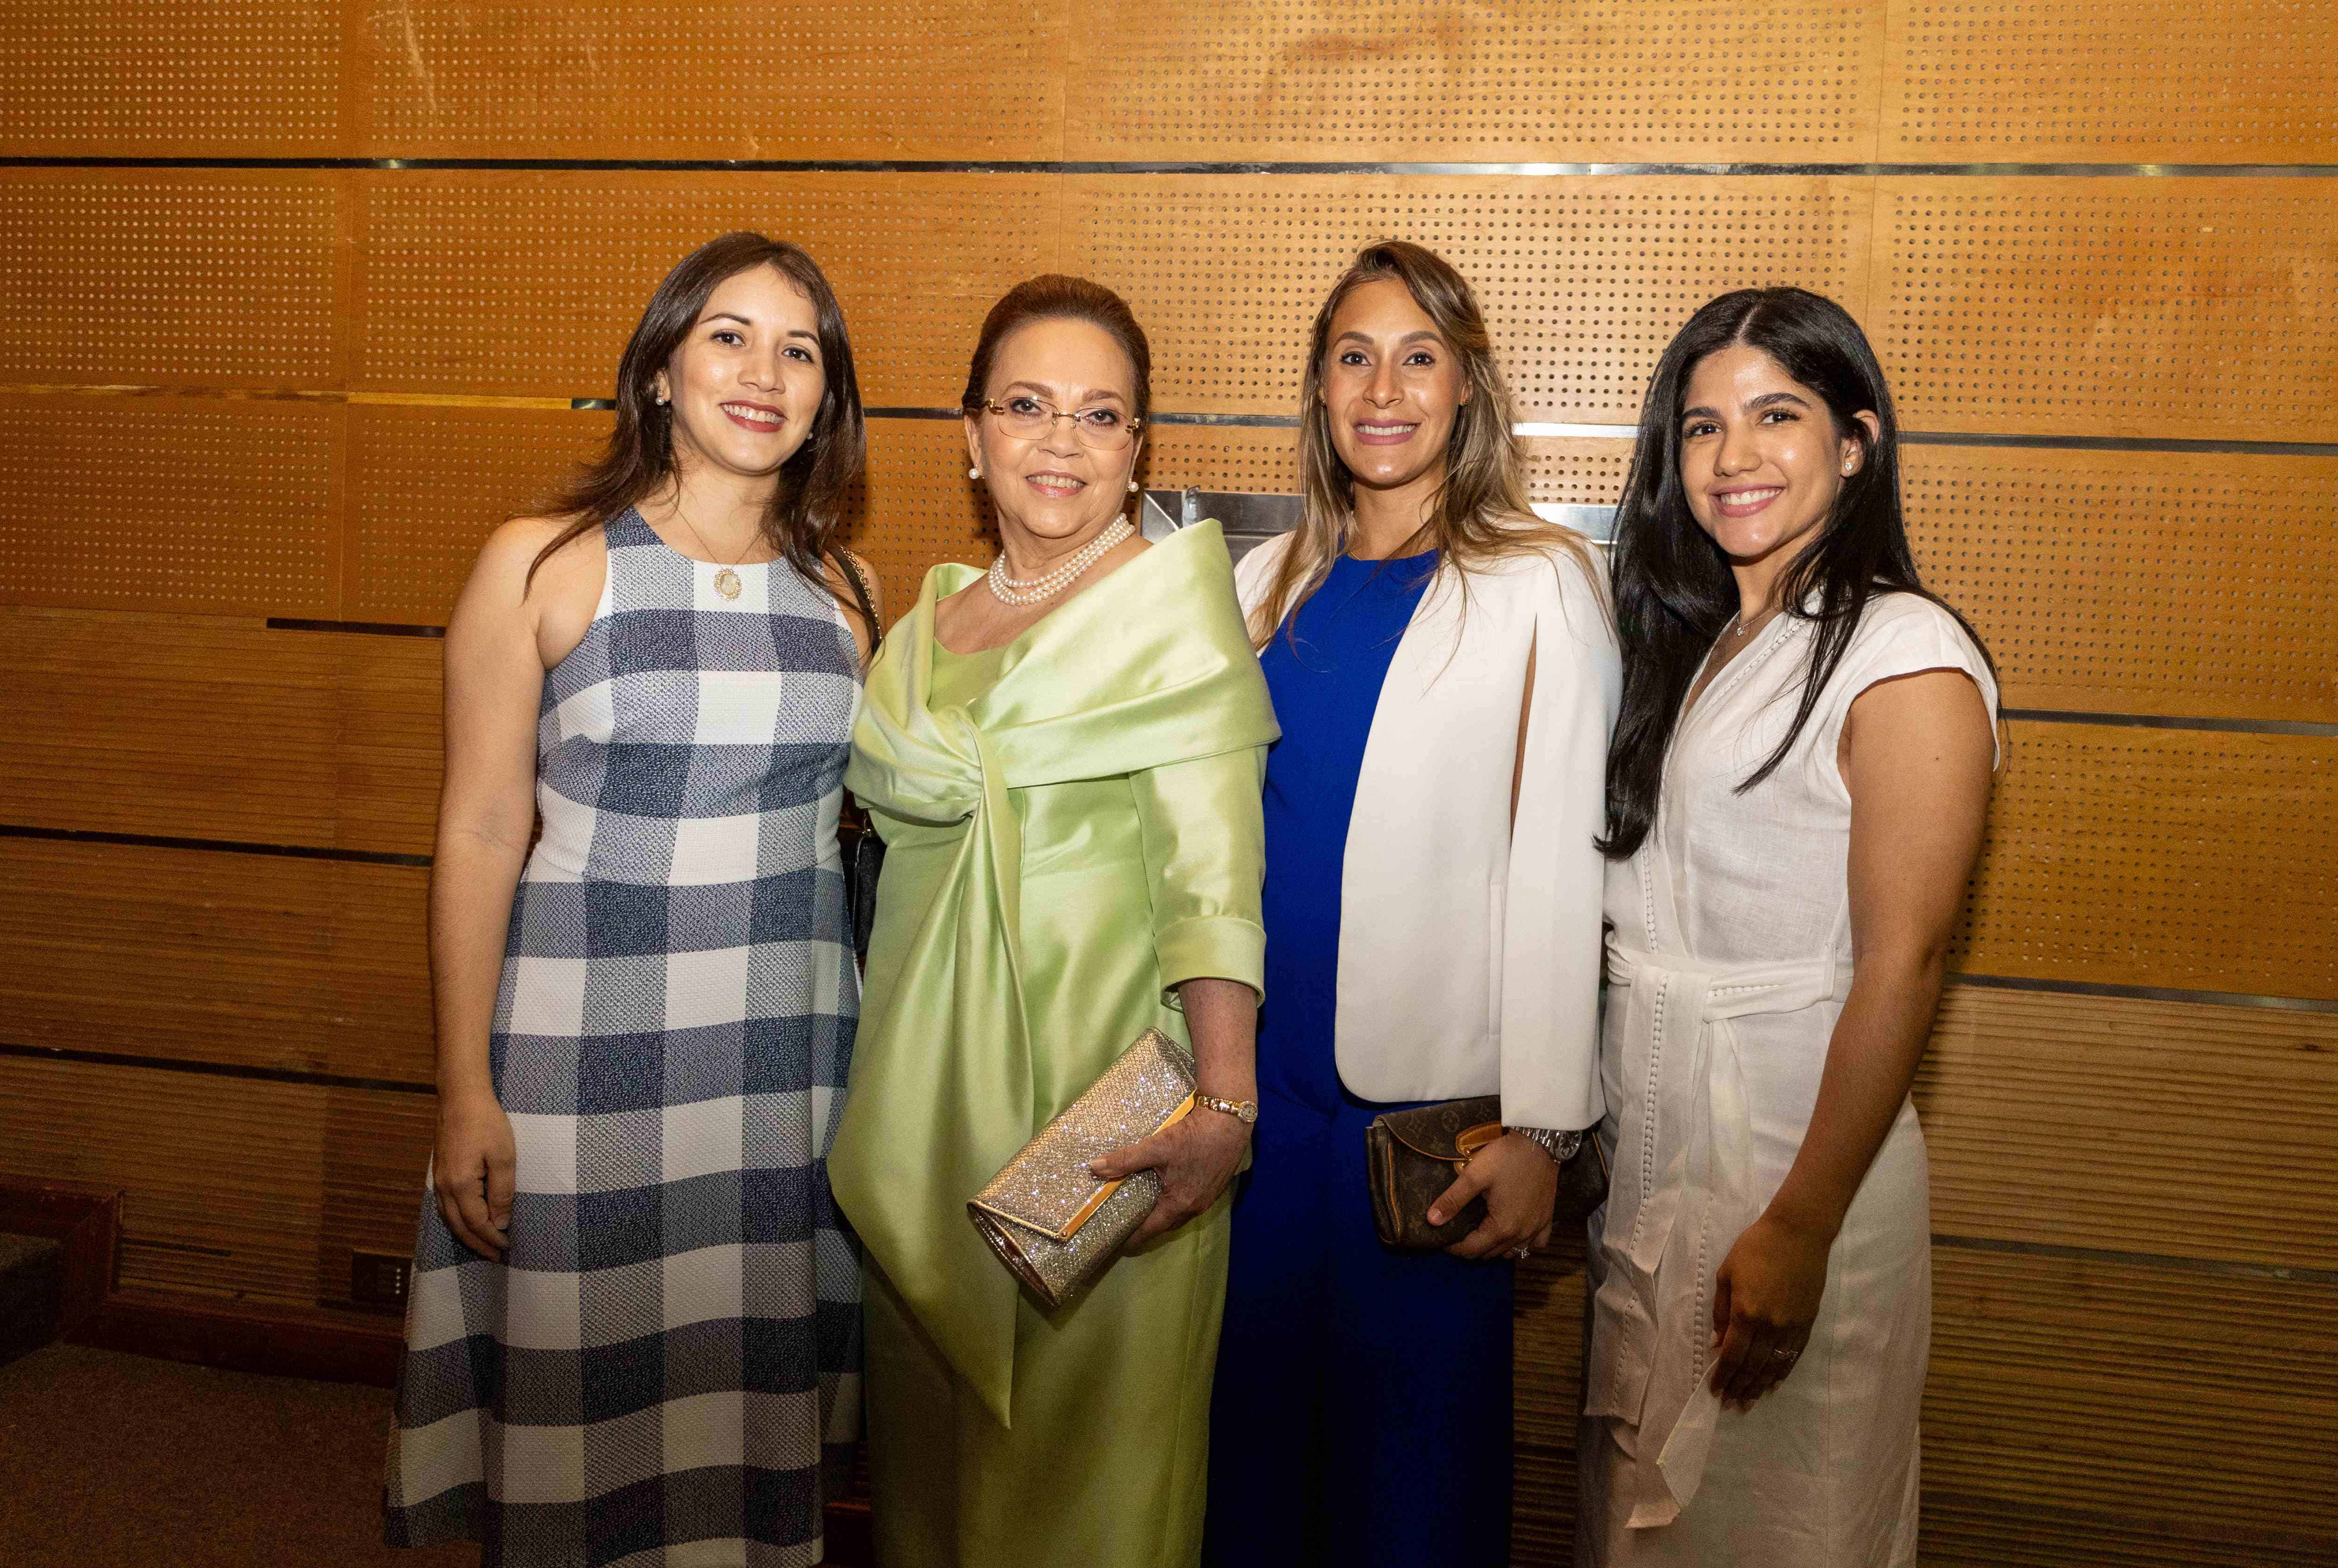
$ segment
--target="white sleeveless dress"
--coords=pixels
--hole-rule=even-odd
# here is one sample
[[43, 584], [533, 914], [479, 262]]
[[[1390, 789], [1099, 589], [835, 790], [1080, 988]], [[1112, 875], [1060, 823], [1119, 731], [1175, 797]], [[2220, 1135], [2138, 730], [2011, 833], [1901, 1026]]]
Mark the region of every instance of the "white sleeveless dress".
[[1853, 967], [1846, 873], [1852, 802], [1837, 767], [1838, 742], [1852, 700], [1876, 682], [1931, 668], [1963, 670], [1996, 711], [1997, 691], [1980, 653], [1950, 614], [1918, 596], [1894, 593], [1874, 598], [1793, 751], [1762, 784], [1734, 793], [1786, 734], [1798, 703], [1815, 627], [1793, 617], [1776, 618], [1688, 710], [1674, 739], [1656, 824], [1636, 854], [1607, 870], [1609, 994], [1601, 1050], [1606, 1114], [1598, 1130], [1614, 1172], [1607, 1205], [1590, 1220], [1593, 1319], [1581, 1455], [1580, 1565], [1724, 1564], [1731, 1568], [1875, 1568], [1914, 1563], [1919, 1490], [1918, 1423], [1930, 1332], [1929, 1201], [1925, 1146], [1912, 1105], [1904, 1103], [1832, 1246], [1820, 1316], [1794, 1374], [1746, 1413], [1723, 1411], [1707, 1387], [1714, 1277], [1737, 1237], [1764, 1210], [1800, 1150]]

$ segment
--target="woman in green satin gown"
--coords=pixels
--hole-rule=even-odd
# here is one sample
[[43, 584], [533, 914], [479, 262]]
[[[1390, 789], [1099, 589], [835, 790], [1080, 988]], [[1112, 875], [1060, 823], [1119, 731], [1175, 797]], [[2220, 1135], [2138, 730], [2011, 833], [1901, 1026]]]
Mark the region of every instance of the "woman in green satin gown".
[[1249, 1127], [1239, 1115], [1204, 1109], [1097, 1167], [1100, 1175], [1157, 1166], [1164, 1195], [1136, 1242], [1086, 1297], [1050, 1313], [1022, 1289], [970, 1225], [967, 1199], [1149, 1026], [1193, 1044], [1203, 1096], [1254, 1103], [1252, 1042], [1262, 958], [1261, 774], [1277, 725], [1237, 607], [1223, 539], [1207, 524], [1149, 547], [1121, 524], [1146, 407], [1147, 348], [1125, 303], [1092, 282], [1042, 277], [1010, 291], [987, 321], [964, 401], [969, 453], [1000, 514], [1000, 567], [936, 567], [872, 667], [847, 779], [888, 843], [846, 1109], [828, 1163], [834, 1193], [868, 1249], [866, 1386], [878, 1562], [886, 1568], [1186, 1568], [1199, 1560], [1210, 1395], [1226, 1272], [1229, 1179], [1247, 1154]]

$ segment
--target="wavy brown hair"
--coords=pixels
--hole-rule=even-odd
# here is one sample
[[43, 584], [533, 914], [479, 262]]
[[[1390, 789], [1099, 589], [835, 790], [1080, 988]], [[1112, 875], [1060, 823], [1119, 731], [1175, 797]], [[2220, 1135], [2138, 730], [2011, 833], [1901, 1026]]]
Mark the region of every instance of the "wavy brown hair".
[[653, 494], [675, 477], [672, 409], [655, 401], [653, 383], [696, 324], [713, 291], [730, 277], [769, 266], [801, 291], [813, 305], [825, 390], [809, 436], [782, 468], [761, 523], [765, 541], [800, 576], [866, 620], [857, 597], [834, 589], [824, 565], [833, 559], [848, 584], [855, 576], [840, 553], [850, 497], [865, 464], [865, 426], [845, 319], [827, 278], [808, 252], [792, 243], [744, 231], [726, 233], [699, 247], [673, 267], [652, 297], [624, 350], [616, 379], [616, 424], [600, 458], [578, 469], [545, 511], [570, 520], [530, 565], [528, 581], [553, 554]]
[[1389, 278], [1401, 281], [1462, 364], [1471, 394], [1459, 408], [1444, 457], [1446, 474], [1426, 520], [1410, 543], [1433, 546], [1466, 596], [1468, 575], [1498, 560], [1557, 552], [1573, 557], [1596, 584], [1600, 577], [1582, 536], [1532, 514], [1512, 428], [1513, 403], [1493, 352], [1483, 314], [1467, 281], [1450, 264], [1424, 246], [1385, 238], [1368, 244], [1332, 288], [1315, 317], [1302, 380], [1299, 456], [1302, 508], [1293, 539], [1248, 624], [1253, 646], [1262, 647], [1324, 579], [1351, 540], [1354, 516], [1354, 479], [1333, 443], [1331, 415], [1321, 394], [1333, 319], [1348, 296], [1363, 284]]

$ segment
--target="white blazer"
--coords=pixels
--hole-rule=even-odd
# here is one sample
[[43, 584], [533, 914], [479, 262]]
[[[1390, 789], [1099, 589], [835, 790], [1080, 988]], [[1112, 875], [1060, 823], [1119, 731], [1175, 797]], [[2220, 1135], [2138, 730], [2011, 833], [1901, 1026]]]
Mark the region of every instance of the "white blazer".
[[[1335, 1025], [1336, 1061], [1342, 1082], [1360, 1098], [1381, 1101], [1459, 1099], [1499, 1092], [1508, 1124], [1563, 1129], [1588, 1127], [1604, 1114], [1596, 1059], [1605, 863], [1593, 841], [1604, 827], [1605, 757], [1620, 696], [1620, 656], [1599, 587], [1573, 559], [1555, 553], [1508, 559], [1469, 575], [1465, 597], [1454, 570], [1439, 570], [1393, 655], [1365, 749], [1345, 850]], [[1262, 598], [1291, 535], [1259, 546], [1237, 566], [1237, 589], [1246, 613]], [[1509, 806], [1529, 650], [1536, 676], [1513, 830]]]

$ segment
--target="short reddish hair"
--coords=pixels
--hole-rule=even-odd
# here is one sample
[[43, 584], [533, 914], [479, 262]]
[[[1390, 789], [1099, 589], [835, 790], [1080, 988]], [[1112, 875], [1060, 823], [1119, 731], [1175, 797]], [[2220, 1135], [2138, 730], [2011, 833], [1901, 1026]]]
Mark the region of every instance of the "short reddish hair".
[[1052, 273], [1033, 277], [1016, 285], [996, 302], [986, 317], [972, 359], [960, 410], [971, 414], [982, 409], [997, 350], [1007, 337], [1024, 325], [1046, 320], [1074, 320], [1091, 323], [1112, 337], [1126, 352], [1135, 369], [1134, 419], [1148, 419], [1150, 405], [1150, 355], [1148, 339], [1124, 299], [1113, 291], [1088, 279]]

